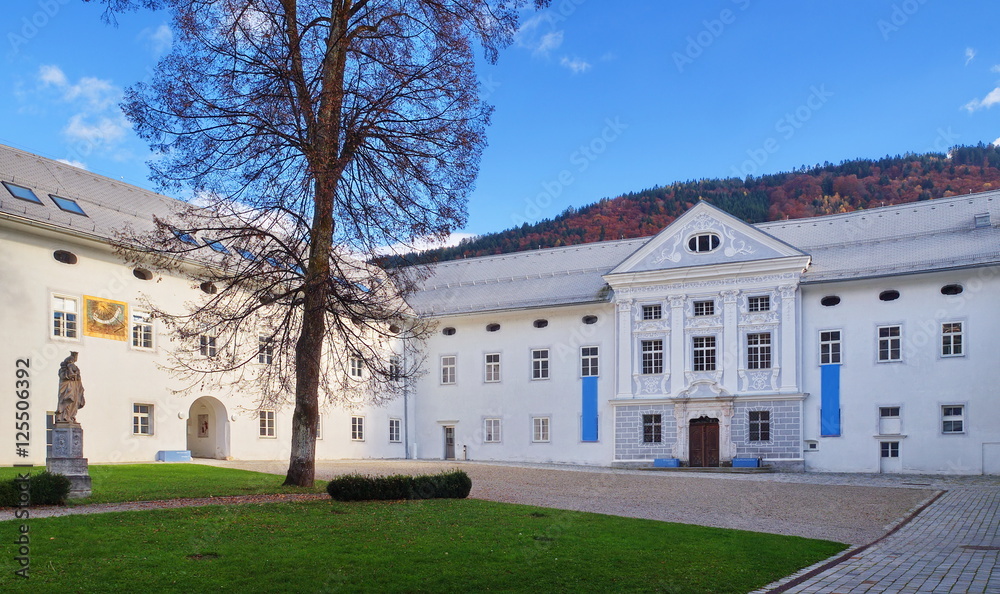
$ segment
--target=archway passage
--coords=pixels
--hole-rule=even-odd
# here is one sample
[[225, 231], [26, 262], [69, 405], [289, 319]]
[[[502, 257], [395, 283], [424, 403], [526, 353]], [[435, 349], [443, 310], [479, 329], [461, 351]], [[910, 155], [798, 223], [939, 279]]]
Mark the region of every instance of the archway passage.
[[191, 451], [191, 457], [221, 459], [227, 459], [230, 455], [229, 440], [229, 421], [225, 406], [218, 399], [208, 396], [204, 396], [195, 400], [190, 407], [187, 423], [187, 449]]
[[689, 467], [718, 467], [720, 447], [719, 434], [719, 419], [703, 416], [696, 419], [691, 420], [689, 426]]

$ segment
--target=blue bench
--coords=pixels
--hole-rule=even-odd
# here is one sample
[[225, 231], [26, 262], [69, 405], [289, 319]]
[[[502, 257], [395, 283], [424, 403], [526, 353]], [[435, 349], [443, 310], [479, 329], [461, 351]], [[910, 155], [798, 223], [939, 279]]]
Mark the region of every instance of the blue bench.
[[171, 462], [190, 462], [192, 458], [190, 450], [162, 450], [157, 452], [156, 457], [156, 461]]
[[755, 468], [760, 467], [760, 462], [759, 458], [733, 458], [732, 463], [733, 467]]
[[675, 468], [680, 466], [680, 460], [676, 458], [658, 458], [653, 461], [653, 467], [668, 468]]

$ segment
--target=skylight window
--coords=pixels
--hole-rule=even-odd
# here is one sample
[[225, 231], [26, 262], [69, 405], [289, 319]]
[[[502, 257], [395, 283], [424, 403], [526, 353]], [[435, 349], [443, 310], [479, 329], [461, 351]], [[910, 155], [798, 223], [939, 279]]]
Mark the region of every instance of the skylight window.
[[66, 198], [51, 194], [49, 196], [60, 209], [64, 211], [84, 216], [88, 216], [82, 208], [76, 201]]
[[43, 204], [41, 200], [35, 195], [33, 191], [25, 187], [14, 184], [4, 181], [3, 184], [8, 191], [13, 197], [38, 204]]
[[257, 257], [251, 252], [247, 250], [240, 248], [233, 248], [240, 256], [249, 261], [256, 261]]
[[171, 229], [176, 238], [185, 243], [200, 247], [199, 243], [195, 237], [189, 233], [176, 229]]
[[204, 239], [205, 243], [212, 249], [217, 252], [224, 254], [230, 254], [229, 250], [220, 242], [217, 240], [212, 240]]

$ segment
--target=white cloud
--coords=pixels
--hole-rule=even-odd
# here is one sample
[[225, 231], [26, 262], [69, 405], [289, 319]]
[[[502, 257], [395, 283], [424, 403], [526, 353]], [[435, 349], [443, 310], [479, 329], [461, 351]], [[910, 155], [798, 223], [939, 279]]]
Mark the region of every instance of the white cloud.
[[121, 141], [129, 128], [129, 124], [123, 117], [113, 118], [104, 116], [88, 117], [80, 112], [73, 115], [63, 132], [71, 141], [80, 141], [92, 144], [108, 145]]
[[991, 91], [982, 99], [974, 99], [962, 107], [971, 113], [980, 109], [989, 108], [996, 104], [1000, 103], [1000, 87], [996, 87]]
[[514, 36], [515, 44], [519, 47], [531, 50], [533, 54], [545, 56], [562, 45], [564, 37], [564, 31], [554, 29], [554, 19], [547, 13], [540, 13], [524, 22]]
[[571, 59], [567, 57], [563, 57], [560, 62], [560, 65], [569, 69], [575, 74], [579, 74], [587, 72], [591, 68], [591, 64], [579, 58], [575, 57]]
[[991, 144], [994, 146], [1000, 147], [1000, 138], [995, 139]]
[[63, 159], [57, 159], [58, 162], [63, 163], [67, 165], [81, 169], [86, 170], [88, 169], [86, 165], [82, 162], [77, 160]]
[[999, 64], [992, 66], [990, 70], [995, 73], [1000, 73], [1000, 64]]
[[144, 41], [152, 54], [157, 58], [166, 54], [171, 50], [173, 41], [173, 35], [171, 30], [167, 24], [163, 23], [154, 29], [150, 28], [143, 29], [139, 34], [139, 38]]
[[416, 251], [421, 252], [435, 248], [457, 246], [464, 239], [477, 237], [475, 234], [463, 233], [451, 233], [445, 241], [433, 238], [418, 238], [413, 242], [408, 244], [404, 243], [398, 243], [378, 249], [376, 253], [380, 255], [401, 255]]
[[971, 47], [967, 47], [965, 51], [965, 55], [966, 59], [965, 64], [966, 66], [975, 58], [976, 54], [976, 50]]
[[64, 72], [57, 66], [51, 65], [42, 65], [39, 69], [39, 79], [44, 86], [49, 86], [64, 87], [68, 85], [68, 82]]

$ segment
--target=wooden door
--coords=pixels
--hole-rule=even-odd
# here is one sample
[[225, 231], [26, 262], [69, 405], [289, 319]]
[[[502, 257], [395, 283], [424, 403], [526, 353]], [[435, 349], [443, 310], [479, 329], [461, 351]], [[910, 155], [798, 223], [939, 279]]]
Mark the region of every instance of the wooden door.
[[450, 460], [455, 460], [455, 445], [454, 426], [444, 426], [445, 459]]
[[718, 467], [720, 446], [719, 439], [719, 424], [718, 419], [710, 419], [705, 417], [690, 421], [689, 428], [689, 467]]

